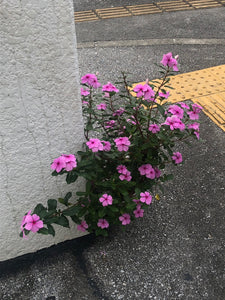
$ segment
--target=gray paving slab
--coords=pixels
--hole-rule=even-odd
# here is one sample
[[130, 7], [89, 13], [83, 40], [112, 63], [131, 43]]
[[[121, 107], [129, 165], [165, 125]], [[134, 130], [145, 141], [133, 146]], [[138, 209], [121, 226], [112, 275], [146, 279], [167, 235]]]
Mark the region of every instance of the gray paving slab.
[[190, 11], [170, 12], [166, 12], [161, 14], [157, 14], [137, 16], [86, 22], [76, 23], [76, 28], [77, 38], [79, 43], [87, 41], [102, 41], [125, 40], [155, 39], [176, 38], [188, 38], [192, 39], [201, 38], [212, 38], [210, 39], [218, 38], [225, 39], [225, 7], [219, 7], [221, 8], [203, 9]]

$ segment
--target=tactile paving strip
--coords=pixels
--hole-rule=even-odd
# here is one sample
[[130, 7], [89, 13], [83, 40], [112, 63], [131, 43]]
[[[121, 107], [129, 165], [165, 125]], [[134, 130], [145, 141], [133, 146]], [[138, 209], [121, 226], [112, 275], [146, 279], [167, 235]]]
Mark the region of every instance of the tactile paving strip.
[[109, 8], [103, 9], [96, 9], [96, 12], [98, 16], [102, 19], [116, 18], [121, 17], [132, 16], [131, 12], [124, 7], [114, 7], [114, 8], [107, 9]]
[[199, 9], [201, 8], [218, 7], [223, 5], [218, 1], [210, 0], [190, 0], [188, 1], [194, 8]]
[[[221, 128], [225, 131], [225, 65], [220, 65], [222, 66], [218, 66], [197, 71], [187, 73], [174, 76], [170, 78], [169, 86], [174, 88], [170, 90], [170, 96], [168, 101], [174, 103], [186, 100], [191, 100], [198, 103], [203, 107], [203, 111]], [[146, 82], [142, 82], [143, 85]]]
[[160, 13], [162, 12], [162, 10], [154, 4], [144, 4], [146, 5], [141, 5], [127, 6], [127, 8], [132, 14], [133, 15], [141, 15], [145, 14]]
[[168, 1], [156, 2], [149, 4], [144, 4], [129, 6], [114, 7], [110, 8], [98, 9], [76, 12], [74, 13], [75, 17], [75, 22], [94, 21], [104, 19], [116, 18], [123, 17], [134, 16], [159, 13], [168, 12], [199, 9], [225, 6], [225, 0], [177, 0], [175, 1]]
[[171, 11], [186, 10], [191, 9], [195, 9], [189, 5], [188, 2], [187, 0], [187, 2], [181, 1], [177, 0], [179, 1], [162, 2], [157, 3], [157, 4], [162, 10], [167, 12]]
[[75, 22], [93, 21], [99, 20], [99, 18], [94, 11], [90, 10], [86, 11], [84, 11], [76, 12], [74, 14]]

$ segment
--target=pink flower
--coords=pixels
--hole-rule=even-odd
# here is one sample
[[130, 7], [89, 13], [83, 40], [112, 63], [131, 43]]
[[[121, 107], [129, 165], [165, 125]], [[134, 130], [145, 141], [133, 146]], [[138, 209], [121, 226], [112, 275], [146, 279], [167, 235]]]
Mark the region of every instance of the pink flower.
[[99, 227], [103, 229], [106, 228], [110, 227], [109, 226], [109, 224], [107, 220], [105, 219], [99, 219], [97, 225]]
[[153, 179], [157, 176], [155, 176], [155, 172], [154, 168], [151, 168], [148, 172], [147, 174], [146, 172], [146, 177], [152, 179]]
[[64, 157], [66, 164], [65, 169], [66, 171], [70, 171], [74, 168], [77, 167], [77, 163], [76, 159], [74, 155], [70, 154], [71, 155], [61, 155]]
[[131, 181], [132, 177], [131, 175], [130, 177], [131, 172], [127, 170], [125, 174], [124, 173], [119, 176], [119, 178], [122, 182], [124, 180], [127, 181]]
[[112, 205], [113, 200], [112, 196], [107, 194], [103, 194], [101, 198], [99, 198], [99, 200], [102, 204], [104, 206]]
[[189, 117], [191, 120], [195, 120], [199, 119], [199, 114], [203, 108], [199, 105], [197, 103], [193, 103], [195, 104], [192, 104], [192, 109], [194, 110], [186, 112], [188, 113]]
[[114, 121], [116, 120], [109, 120], [111, 121], [107, 121], [105, 127], [106, 128], [113, 128], [114, 127], [116, 122]]
[[152, 88], [148, 85], [146, 84], [147, 85], [146, 90], [144, 94], [144, 100], [149, 101], [154, 101], [155, 103], [155, 97], [154, 99], [155, 93]]
[[89, 90], [87, 90], [81, 87], [81, 94], [82, 96], [86, 96], [90, 94]]
[[34, 214], [32, 215], [28, 214], [25, 217], [24, 221], [23, 219], [23, 225], [26, 230], [31, 231], [35, 233], [36, 232], [41, 228], [43, 228], [43, 222], [38, 215]]
[[85, 83], [91, 86], [96, 89], [102, 85], [98, 82], [97, 77], [95, 74], [91, 74], [87, 73], [89, 74], [84, 75], [81, 79], [82, 84], [86, 84]]
[[86, 105], [90, 102], [87, 101], [82, 101], [82, 105]]
[[183, 114], [184, 112], [182, 108], [177, 105], [171, 105], [168, 110], [168, 111], [174, 115], [175, 115], [179, 118], [181, 119], [183, 118]]
[[182, 102], [179, 102], [180, 106], [183, 108], [190, 109], [190, 107], [186, 104]]
[[199, 118], [199, 113], [198, 112], [194, 110], [195, 111], [188, 111], [187, 114], [188, 114], [190, 119], [193, 120], [198, 120]]
[[158, 178], [161, 176], [161, 172], [158, 168], [154, 167], [155, 173], [155, 177]]
[[83, 220], [80, 225], [77, 226], [77, 230], [84, 232], [85, 232], [88, 227], [88, 225], [85, 220]]
[[194, 110], [198, 113], [200, 113], [203, 108], [203, 106], [202, 108], [199, 104], [196, 103], [192, 104], [193, 111]]
[[26, 225], [26, 218], [31, 215], [31, 209], [30, 212], [29, 210], [27, 214], [23, 216], [23, 218], [21, 222], [21, 226], [20, 227], [22, 231], [24, 228], [25, 223]]
[[66, 160], [64, 156], [59, 156], [61, 157], [56, 158], [51, 165], [51, 169], [56, 171], [58, 173], [64, 168], [66, 167]]
[[114, 140], [114, 141], [116, 144], [117, 149], [122, 152], [123, 151], [128, 151], [130, 144], [129, 138], [127, 137], [120, 137]]
[[134, 125], [138, 124], [133, 120], [135, 119], [134, 116], [131, 116], [132, 119], [129, 119], [129, 118], [126, 120], [127, 122], [133, 124]]
[[100, 110], [106, 110], [107, 105], [104, 103], [99, 103], [101, 104], [97, 105], [97, 109]]
[[194, 131], [194, 133], [196, 136], [199, 141], [200, 136], [199, 131]]
[[104, 86], [103, 84], [102, 91], [109, 92], [114, 92], [118, 93], [120, 91], [113, 85], [111, 85], [113, 84], [109, 82], [105, 85]]
[[145, 191], [147, 192], [141, 193], [140, 194], [141, 198], [140, 196], [140, 201], [147, 204], [147, 205], [151, 205], [150, 204], [152, 200], [152, 197], [149, 192]]
[[160, 131], [160, 126], [159, 126], [156, 124], [151, 124], [149, 127], [149, 131], [153, 132], [151, 133], [156, 133]]
[[183, 131], [185, 128], [185, 124], [179, 119], [175, 125], [174, 126], [175, 128], [181, 130], [179, 131]]
[[116, 110], [114, 114], [113, 112], [113, 116], [119, 116], [123, 114], [125, 110], [126, 109], [121, 108], [117, 110]]
[[154, 97], [155, 95], [155, 93], [149, 85], [145, 83], [144, 85], [142, 84], [138, 84], [134, 87], [133, 91], [136, 92], [136, 95], [138, 98], [143, 97], [145, 101], [146, 100], [155, 101]]
[[199, 123], [195, 122], [193, 124], [189, 124], [188, 127], [190, 129], [199, 130], [199, 125], [200, 127]]
[[111, 149], [111, 145], [109, 141], [101, 141], [102, 144], [103, 142], [103, 151], [110, 151]]
[[92, 149], [92, 153], [93, 152], [103, 151], [103, 145], [99, 139], [91, 138], [93, 139], [91, 139], [87, 142], [86, 143], [86, 144], [91, 151]]
[[175, 164], [178, 164], [182, 162], [182, 156], [180, 152], [174, 152], [172, 158], [175, 162]]
[[21, 226], [20, 227], [23, 234], [23, 238], [26, 239], [27, 239], [27, 238], [24, 231], [24, 226], [26, 223], [26, 221], [27, 217], [31, 215], [31, 210], [29, 211], [28, 212], [25, 216], [24, 215], [22, 221], [21, 222]]
[[144, 84], [145, 85], [141, 84], [138, 84], [134, 87], [133, 91], [136, 92], [136, 96], [139, 98], [143, 96], [144, 96], [144, 94], [146, 90], [146, 85]]
[[200, 136], [199, 133], [199, 128], [200, 124], [196, 122], [192, 124], [189, 124], [188, 127], [190, 129], [194, 129], [195, 130], [194, 133], [199, 141]]
[[165, 122], [161, 125], [169, 125], [171, 130], [177, 129], [184, 130], [185, 128], [185, 124], [183, 123], [182, 122], [176, 115], [172, 115], [171, 117], [167, 117]]
[[136, 218], [143, 217], [144, 209], [141, 209], [141, 204], [138, 204], [136, 208], [137, 209], [133, 211], [134, 214]]
[[170, 52], [168, 53], [163, 55], [163, 58], [161, 62], [164, 66], [169, 66], [167, 67], [173, 68], [174, 71], [178, 71], [177, 65], [177, 61], [176, 59], [172, 57], [172, 53]]
[[140, 167], [138, 169], [141, 175], [145, 175], [147, 178], [154, 179], [155, 177], [155, 171], [151, 165], [150, 164], [147, 164], [143, 165]]
[[130, 215], [126, 213], [124, 214], [123, 215], [119, 217], [119, 219], [122, 223], [122, 225], [127, 225], [131, 222], [130, 217]]
[[133, 199], [132, 201], [136, 203], [137, 204], [141, 203], [140, 202], [140, 200], [138, 199]]
[[161, 92], [159, 92], [159, 97], [161, 97], [167, 99], [168, 99], [169, 95], [170, 97], [170, 92], [168, 91], [167, 90], [166, 94]]
[[107, 92], [105, 92], [104, 96], [105, 98], [109, 98], [110, 96], [111, 95]]
[[127, 166], [121, 165], [120, 165], [117, 167], [118, 173], [122, 174], [126, 174], [127, 170], [128, 171], [126, 167]]

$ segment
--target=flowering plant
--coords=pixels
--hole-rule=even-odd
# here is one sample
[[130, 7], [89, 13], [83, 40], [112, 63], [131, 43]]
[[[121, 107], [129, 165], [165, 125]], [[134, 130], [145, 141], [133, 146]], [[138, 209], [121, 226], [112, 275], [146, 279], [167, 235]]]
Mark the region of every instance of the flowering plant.
[[176, 165], [182, 163], [182, 154], [174, 149], [178, 142], [183, 141], [191, 137], [199, 139], [199, 114], [202, 108], [197, 104], [188, 105], [184, 103], [169, 104], [167, 100], [169, 96], [168, 86], [171, 75], [178, 71], [177, 62], [177, 57], [173, 58], [172, 53], [164, 54], [160, 67], [162, 75], [161, 79], [152, 83], [147, 80], [142, 84], [133, 85], [127, 81], [127, 76], [123, 73], [123, 87], [120, 91], [116, 86], [109, 82], [101, 87], [96, 74], [87, 74], [81, 78], [82, 87], [81, 89], [83, 112], [85, 120], [85, 128], [84, 133], [86, 140], [83, 151], [78, 151], [77, 155], [69, 154], [63, 154], [54, 160], [51, 166], [53, 176], [66, 176], [66, 182], [70, 184], [76, 181], [80, 176], [86, 179], [86, 190], [76, 192], [76, 201], [71, 201], [72, 194], [68, 192], [64, 198], [54, 199], [49, 199], [46, 207], [39, 203], [35, 208], [32, 215], [30, 210], [23, 218], [21, 226], [21, 236], [25, 237], [30, 231], [45, 234], [55, 235], [53, 224], [69, 227], [69, 219], [78, 224], [77, 229], [81, 231], [93, 232], [97, 235], [107, 235], [107, 228], [113, 224], [127, 225], [136, 218], [143, 217], [145, 209], [149, 206], [153, 199], [152, 195], [162, 188], [162, 183], [173, 178], [171, 174], [167, 174], [164, 167], [169, 163]]

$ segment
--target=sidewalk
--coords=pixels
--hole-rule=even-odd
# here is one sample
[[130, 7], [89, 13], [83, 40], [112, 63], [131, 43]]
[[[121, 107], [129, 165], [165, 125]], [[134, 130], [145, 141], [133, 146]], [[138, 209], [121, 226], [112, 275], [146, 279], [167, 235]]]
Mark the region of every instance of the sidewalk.
[[[174, 174], [174, 181], [166, 184], [165, 193], [159, 201], [155, 200], [150, 206], [143, 219], [138, 219], [123, 231], [113, 228], [108, 238], [96, 237], [90, 235], [49, 248], [30, 255], [26, 255], [0, 264], [0, 299], [7, 300], [68, 300], [101, 300], [122, 299], [126, 300], [147, 299], [163, 300], [164, 299], [223, 300], [225, 292], [224, 277], [225, 257], [224, 253], [225, 241], [224, 235], [225, 217], [225, 186], [224, 181], [225, 159], [225, 133], [209, 117], [202, 113], [200, 135], [202, 142], [194, 141], [191, 147], [180, 145], [180, 150], [184, 158], [184, 164], [178, 168], [170, 167]], [[140, 81], [157, 78], [158, 74], [154, 63], [160, 61], [162, 54], [171, 51], [179, 56], [181, 75], [185, 77], [187, 73], [225, 64], [224, 55], [224, 7], [202, 11], [165, 13], [163, 19], [158, 15], [150, 18], [146, 16], [82, 23], [76, 25], [79, 46], [88, 41], [103, 41], [109, 28], [111, 29], [108, 41], [118, 41], [118, 28], [125, 29], [121, 34], [124, 38], [136, 40], [151, 38], [163, 39], [177, 37], [196, 39], [208, 38], [222, 40], [219, 44], [174, 44], [119, 46], [104, 47], [100, 44], [96, 47], [79, 47], [79, 59], [81, 76], [87, 72], [99, 71], [103, 82], [116, 79], [120, 70], [133, 69], [133, 79]], [[133, 31], [126, 36], [125, 32], [128, 25]], [[191, 91], [182, 88], [181, 95]], [[203, 89], [204, 93], [211, 83], [207, 83]], [[205, 28], [217, 24], [207, 32]], [[189, 94], [184, 100], [192, 98]], [[149, 34], [148, 27], [153, 31]]]

